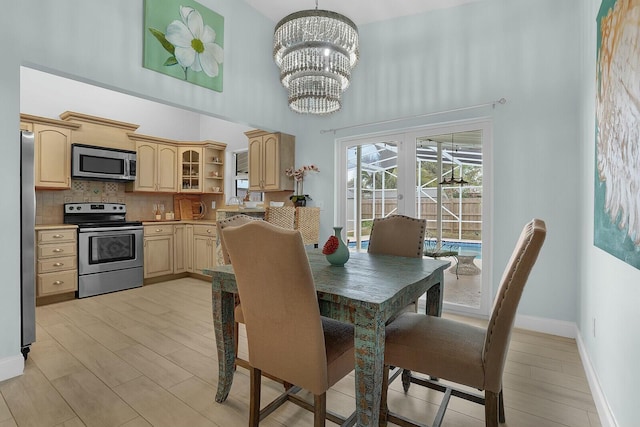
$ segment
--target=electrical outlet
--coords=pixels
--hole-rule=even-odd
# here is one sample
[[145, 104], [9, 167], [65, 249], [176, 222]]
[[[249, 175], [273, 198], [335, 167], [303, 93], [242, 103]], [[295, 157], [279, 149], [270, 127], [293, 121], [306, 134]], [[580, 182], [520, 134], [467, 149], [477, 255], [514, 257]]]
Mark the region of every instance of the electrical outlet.
[[216, 209], [216, 201], [212, 201], [211, 204], [211, 209]]

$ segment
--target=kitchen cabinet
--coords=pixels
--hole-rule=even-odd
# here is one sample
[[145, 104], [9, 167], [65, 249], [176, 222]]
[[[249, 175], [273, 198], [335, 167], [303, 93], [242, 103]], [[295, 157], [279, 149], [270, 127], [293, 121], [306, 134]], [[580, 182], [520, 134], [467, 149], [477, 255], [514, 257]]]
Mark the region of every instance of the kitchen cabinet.
[[177, 147], [171, 145], [146, 141], [136, 141], [137, 163], [137, 168], [136, 179], [134, 185], [134, 191], [157, 192], [168, 192], [173, 193], [177, 192], [177, 166], [178, 152]]
[[271, 133], [260, 130], [256, 130], [244, 133], [248, 137], [249, 177], [249, 191], [293, 191], [294, 187], [294, 181], [284, 173], [286, 169], [294, 166], [295, 158], [295, 137], [282, 133]]
[[144, 279], [160, 276], [173, 274], [174, 262], [174, 242], [173, 225], [161, 224], [163, 225], [144, 225]]
[[34, 150], [34, 162], [35, 188], [40, 189], [69, 189], [71, 184], [71, 153], [72, 131], [77, 130], [80, 126], [79, 124], [25, 114], [20, 114], [20, 129], [34, 132], [35, 145]]
[[209, 225], [193, 225], [192, 254], [192, 273], [203, 274], [203, 269], [213, 267], [217, 265], [216, 260], [216, 226], [213, 224]]
[[203, 190], [202, 185], [202, 155], [203, 151], [202, 147], [179, 147], [179, 164], [178, 168], [180, 187], [178, 192], [187, 193], [202, 193]]
[[73, 228], [56, 229], [38, 230], [36, 234], [37, 251], [36, 256], [36, 297], [40, 297], [76, 291], [78, 287], [77, 254], [77, 231]]
[[173, 224], [174, 244], [173, 256], [174, 258], [173, 273], [176, 274], [187, 272], [187, 257], [188, 253], [187, 248], [187, 241], [186, 224]]

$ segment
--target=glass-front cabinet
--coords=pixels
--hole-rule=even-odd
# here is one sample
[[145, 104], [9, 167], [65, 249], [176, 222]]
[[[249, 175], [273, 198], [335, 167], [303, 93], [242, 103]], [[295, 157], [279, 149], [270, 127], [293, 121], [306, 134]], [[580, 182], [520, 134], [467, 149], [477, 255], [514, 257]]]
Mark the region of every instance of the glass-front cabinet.
[[203, 191], [202, 184], [202, 153], [203, 149], [200, 147], [183, 147], [179, 149], [180, 166], [179, 164], [180, 180], [180, 187], [179, 191], [183, 193], [200, 193]]

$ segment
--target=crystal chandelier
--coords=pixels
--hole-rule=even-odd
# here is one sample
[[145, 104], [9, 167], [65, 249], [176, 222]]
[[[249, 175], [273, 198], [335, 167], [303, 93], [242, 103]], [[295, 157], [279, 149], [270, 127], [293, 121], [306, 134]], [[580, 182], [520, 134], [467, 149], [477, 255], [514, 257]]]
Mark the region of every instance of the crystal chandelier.
[[352, 68], [356, 65], [359, 56], [358, 47], [358, 31], [356, 25], [348, 18], [338, 13], [319, 9], [316, 1], [316, 8], [292, 13], [281, 20], [275, 27], [273, 55], [276, 63], [280, 69], [280, 80], [284, 87], [288, 89], [288, 101], [291, 109], [299, 113], [324, 114], [335, 112], [341, 108], [341, 93], [348, 88]]

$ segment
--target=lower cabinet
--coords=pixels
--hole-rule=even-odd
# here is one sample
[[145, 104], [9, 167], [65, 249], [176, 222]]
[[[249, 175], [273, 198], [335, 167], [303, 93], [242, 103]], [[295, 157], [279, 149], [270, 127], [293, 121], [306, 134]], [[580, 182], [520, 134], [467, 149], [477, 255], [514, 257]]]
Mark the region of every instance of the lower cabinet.
[[192, 243], [193, 251], [193, 273], [203, 274], [203, 269], [210, 268], [216, 266], [216, 225], [193, 225], [193, 239]]
[[149, 225], [144, 227], [144, 278], [149, 278], [166, 275], [173, 274], [174, 258], [174, 225]]
[[78, 285], [76, 230], [67, 228], [65, 229], [50, 229], [37, 231], [36, 236], [37, 246], [36, 265], [36, 296], [40, 297], [76, 291]]
[[189, 273], [203, 274], [203, 269], [214, 267], [216, 263], [216, 227], [213, 223], [208, 225], [192, 224], [161, 224], [157, 225], [144, 225], [144, 279], [174, 274]]

